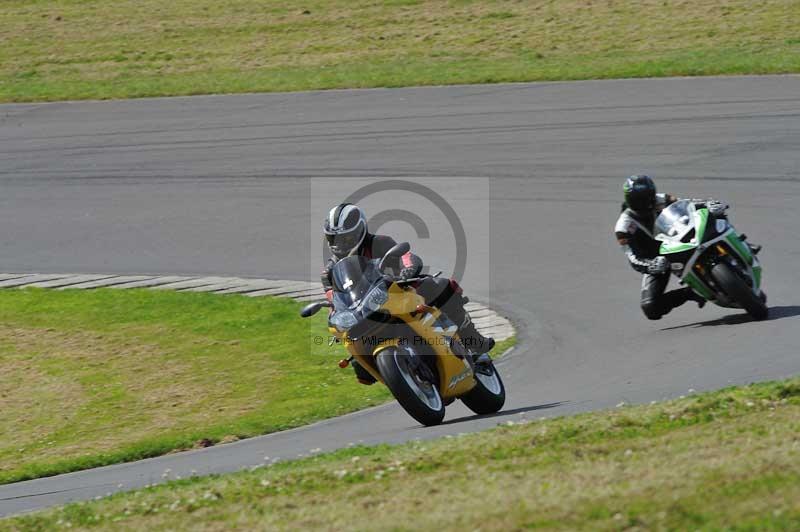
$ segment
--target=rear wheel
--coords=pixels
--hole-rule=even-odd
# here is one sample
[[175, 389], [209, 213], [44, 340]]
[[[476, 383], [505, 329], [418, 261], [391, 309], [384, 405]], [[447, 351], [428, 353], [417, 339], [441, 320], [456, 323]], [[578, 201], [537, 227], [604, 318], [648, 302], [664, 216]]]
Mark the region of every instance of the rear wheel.
[[737, 302], [754, 318], [758, 320], [762, 320], [768, 318], [768, 309], [764, 300], [751, 289], [744, 280], [739, 277], [732, 269], [732, 267], [725, 263], [718, 263], [712, 270], [711, 274], [723, 290], [729, 297]]
[[480, 415], [493, 413], [498, 411], [503, 407], [505, 400], [505, 387], [492, 361], [476, 364], [475, 371], [476, 386], [461, 398], [462, 402], [472, 411]]
[[402, 346], [388, 348], [379, 353], [377, 357], [377, 366], [386, 384], [396, 399], [409, 415], [422, 424], [428, 426], [440, 424], [443, 419], [445, 412], [445, 406], [438, 389], [437, 382], [435, 375], [420, 356], [412, 350]]

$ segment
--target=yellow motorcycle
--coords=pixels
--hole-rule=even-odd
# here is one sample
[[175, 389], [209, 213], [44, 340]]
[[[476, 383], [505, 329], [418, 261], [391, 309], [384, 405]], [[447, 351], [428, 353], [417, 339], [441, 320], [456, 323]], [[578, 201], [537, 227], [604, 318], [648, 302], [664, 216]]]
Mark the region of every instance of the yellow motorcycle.
[[354, 256], [342, 259], [332, 268], [333, 300], [310, 303], [300, 311], [303, 318], [312, 316], [324, 307], [332, 308], [328, 321], [329, 331], [337, 341], [344, 344], [350, 356], [339, 364], [345, 368], [353, 359], [376, 380], [385, 384], [402, 407], [416, 420], [426, 426], [437, 425], [443, 420], [446, 406], [458, 398], [477, 415], [498, 412], [505, 403], [505, 387], [488, 354], [477, 357], [464, 347], [457, 334], [457, 326], [438, 309], [427, 305], [411, 286], [423, 278], [399, 280], [385, 273], [387, 260], [399, 258], [409, 251], [409, 243], [393, 246], [380, 260]]

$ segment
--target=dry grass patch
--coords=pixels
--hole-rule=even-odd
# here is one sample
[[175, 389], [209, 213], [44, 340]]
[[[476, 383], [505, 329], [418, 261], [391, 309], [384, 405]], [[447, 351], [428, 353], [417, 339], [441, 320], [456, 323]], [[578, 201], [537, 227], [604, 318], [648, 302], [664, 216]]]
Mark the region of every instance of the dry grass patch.
[[12, 530], [33, 530], [59, 524], [105, 530], [154, 528], [176, 530], [283, 529], [362, 530], [517, 530], [526, 529], [569, 530], [720, 530], [796, 530], [800, 524], [800, 379], [725, 390], [652, 406], [626, 408], [559, 419], [530, 421], [472, 435], [404, 445], [356, 448], [245, 473], [179, 482], [7, 521]]
[[[200, 360], [173, 355], [162, 346], [147, 342], [166, 333], [162, 327], [100, 334], [87, 332], [16, 328], [0, 326], [0, 335], [3, 339], [2, 367], [13, 374], [5, 383], [3, 392], [10, 400], [0, 412], [0, 427], [4, 433], [14, 433], [14, 439], [0, 441], [0, 476], [31, 462], [53, 461], [65, 455], [88, 456], [111, 451], [118, 447], [141, 439], [143, 435], [175, 430], [184, 431], [207, 420], [212, 411], [226, 411], [233, 417], [241, 416], [250, 410], [247, 404], [239, 404], [237, 398], [225, 384], [216, 382], [215, 376], [204, 371]], [[181, 340], [193, 343], [195, 348], [207, 347], [213, 340], [207, 338], [191, 339], [179, 334]], [[258, 376], [266, 382], [275, 379], [275, 373], [267, 362]], [[236, 358], [238, 350], [232, 347], [227, 350], [229, 356]]]

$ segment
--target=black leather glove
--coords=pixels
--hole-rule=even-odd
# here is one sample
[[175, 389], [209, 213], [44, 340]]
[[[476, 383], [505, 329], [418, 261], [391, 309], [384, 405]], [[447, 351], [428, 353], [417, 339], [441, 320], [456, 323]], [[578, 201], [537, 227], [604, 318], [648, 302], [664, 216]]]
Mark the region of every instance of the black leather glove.
[[659, 256], [653, 259], [652, 259], [648, 267], [648, 273], [655, 275], [660, 275], [666, 273], [670, 267], [670, 263], [665, 256]]
[[717, 216], [722, 215], [730, 206], [726, 204], [717, 200], [709, 200], [706, 204], [710, 214]]
[[400, 270], [399, 277], [401, 280], [405, 280], [417, 277], [422, 269], [418, 266], [410, 266], [412, 267], [407, 267]]

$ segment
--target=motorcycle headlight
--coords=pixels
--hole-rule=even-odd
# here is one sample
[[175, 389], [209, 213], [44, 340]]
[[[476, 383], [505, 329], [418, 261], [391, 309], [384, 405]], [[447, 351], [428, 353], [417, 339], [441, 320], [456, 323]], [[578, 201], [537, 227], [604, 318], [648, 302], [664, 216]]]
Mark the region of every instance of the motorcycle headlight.
[[717, 219], [716, 222], [716, 229], [717, 233], [722, 233], [727, 230], [728, 224], [725, 220], [721, 219]]
[[353, 327], [358, 321], [354, 313], [350, 311], [343, 311], [345, 310], [337, 312], [330, 317], [330, 323], [336, 327], [336, 329], [342, 332], [346, 331]]
[[370, 311], [378, 311], [381, 307], [381, 306], [387, 302], [389, 298], [388, 291], [381, 285], [375, 287], [365, 296], [363, 306]]

